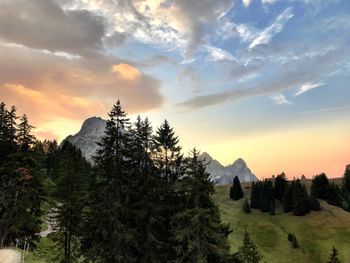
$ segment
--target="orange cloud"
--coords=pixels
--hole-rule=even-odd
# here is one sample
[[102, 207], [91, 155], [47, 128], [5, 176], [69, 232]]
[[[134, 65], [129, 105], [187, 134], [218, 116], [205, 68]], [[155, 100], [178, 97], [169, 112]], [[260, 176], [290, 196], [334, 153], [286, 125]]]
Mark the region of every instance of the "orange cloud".
[[122, 78], [128, 80], [134, 80], [140, 77], [141, 75], [140, 71], [134, 67], [128, 64], [122, 63], [111, 66], [113, 67], [112, 68], [112, 72], [116, 73]]

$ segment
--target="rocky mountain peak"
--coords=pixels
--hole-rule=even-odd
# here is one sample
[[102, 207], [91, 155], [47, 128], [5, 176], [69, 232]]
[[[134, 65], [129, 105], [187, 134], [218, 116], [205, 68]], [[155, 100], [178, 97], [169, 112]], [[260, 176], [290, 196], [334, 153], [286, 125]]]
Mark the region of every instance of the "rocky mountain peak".
[[[224, 167], [221, 163], [216, 160], [206, 152], [204, 152], [198, 157], [207, 163], [207, 172], [210, 173], [212, 181], [216, 184], [231, 184], [235, 176], [238, 176], [241, 182], [257, 181], [257, 179], [247, 166], [245, 162], [242, 158], [237, 159], [233, 164]], [[106, 124], [106, 120], [99, 117], [92, 117], [85, 120], [80, 130], [77, 134], [69, 136], [65, 139], [67, 140], [75, 145], [80, 149], [87, 160], [93, 163], [93, 157], [98, 149], [97, 141], [98, 143], [104, 135]]]
[[91, 117], [85, 120], [82, 126], [80, 131], [77, 133], [81, 135], [86, 135], [104, 132], [106, 125], [106, 120], [105, 120], [100, 117], [93, 116], [95, 117]]

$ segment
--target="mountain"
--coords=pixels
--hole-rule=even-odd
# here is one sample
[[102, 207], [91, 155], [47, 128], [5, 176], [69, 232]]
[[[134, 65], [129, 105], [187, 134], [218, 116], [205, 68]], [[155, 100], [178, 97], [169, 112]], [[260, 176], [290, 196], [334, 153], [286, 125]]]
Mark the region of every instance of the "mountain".
[[106, 125], [106, 120], [99, 117], [92, 117], [85, 120], [80, 130], [77, 134], [68, 136], [65, 140], [67, 140], [78, 147], [82, 152], [82, 153], [89, 162], [93, 162], [92, 156], [95, 155], [98, 148], [97, 142], [103, 137]]
[[[99, 117], [92, 117], [85, 120], [80, 130], [77, 134], [68, 136], [65, 140], [67, 140], [75, 145], [80, 149], [87, 160], [91, 163], [93, 163], [93, 157], [96, 153], [98, 146], [96, 142], [100, 141], [104, 134], [105, 129], [106, 125], [106, 120]], [[205, 159], [208, 164], [207, 166], [207, 170], [211, 175], [212, 181], [216, 184], [222, 185], [227, 184], [231, 184], [233, 180], [234, 176], [238, 176], [241, 182], [247, 182], [256, 181], [257, 179], [247, 166], [244, 160], [240, 159], [236, 160], [232, 165], [224, 166], [214, 159], [207, 153], [203, 152], [200, 156], [201, 159]]]
[[206, 161], [207, 165], [207, 171], [209, 172], [214, 183], [218, 185], [232, 184], [234, 177], [237, 176], [241, 182], [246, 182], [257, 181], [256, 177], [251, 171], [248, 167], [244, 160], [240, 158], [238, 159], [230, 165], [224, 166], [214, 159], [207, 153], [203, 152], [199, 157], [201, 159]]

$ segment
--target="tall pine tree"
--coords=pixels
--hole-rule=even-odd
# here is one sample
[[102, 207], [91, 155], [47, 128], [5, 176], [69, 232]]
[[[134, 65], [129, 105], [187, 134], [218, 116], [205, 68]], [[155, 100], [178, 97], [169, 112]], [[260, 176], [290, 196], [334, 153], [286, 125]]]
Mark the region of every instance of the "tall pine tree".
[[135, 186], [136, 182], [133, 181], [132, 170], [131, 133], [129, 131], [130, 123], [124, 110], [123, 112], [119, 99], [112, 109], [109, 115], [104, 136], [99, 144], [99, 149], [95, 158], [96, 168], [96, 183], [90, 197], [91, 198], [90, 211], [84, 233], [84, 237], [82, 243], [82, 250], [86, 258], [99, 262], [136, 262], [139, 257], [138, 253], [137, 234], [137, 220], [133, 210], [135, 201], [134, 196], [136, 192]]
[[214, 203], [210, 195], [214, 193], [214, 188], [213, 184], [210, 180], [209, 175], [205, 170], [205, 164], [198, 158], [199, 152], [194, 148], [186, 160], [186, 174], [182, 181], [182, 190], [186, 196], [184, 200], [186, 207], [182, 210], [177, 212], [173, 217], [172, 221], [173, 241], [176, 254], [174, 262], [228, 262], [232, 259], [229, 253], [229, 246], [227, 241], [227, 237], [230, 232], [228, 225], [222, 225], [218, 208]]
[[56, 203], [56, 205], [52, 212], [54, 223], [56, 230], [58, 242], [63, 245], [63, 255], [62, 262], [67, 263], [75, 262], [78, 256], [79, 242], [81, 234], [81, 230], [83, 225], [83, 216], [87, 203], [91, 167], [82, 155], [81, 151], [69, 142], [65, 141], [57, 153], [57, 156], [53, 165], [53, 173], [55, 174], [56, 182], [56, 186], [54, 192], [54, 196]]

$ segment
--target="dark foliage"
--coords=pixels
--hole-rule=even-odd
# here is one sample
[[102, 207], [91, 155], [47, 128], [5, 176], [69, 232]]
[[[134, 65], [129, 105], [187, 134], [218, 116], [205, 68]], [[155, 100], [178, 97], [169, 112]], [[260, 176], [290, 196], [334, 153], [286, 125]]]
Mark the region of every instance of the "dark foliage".
[[242, 208], [242, 210], [245, 211], [243, 212], [248, 214], [251, 213], [251, 208], [249, 202], [247, 198], [246, 197], [243, 203]]
[[235, 176], [233, 182], [233, 183], [230, 189], [230, 198], [234, 200], [238, 200], [244, 197], [244, 193], [243, 193], [239, 179], [237, 176]]
[[295, 249], [300, 247], [296, 237], [294, 233], [289, 233], [288, 236], [288, 240], [291, 244], [293, 249], [294, 248]]

